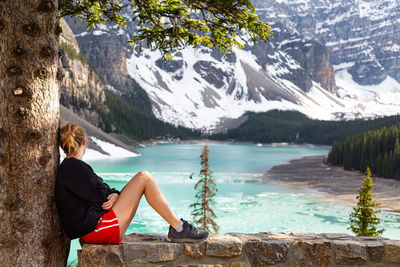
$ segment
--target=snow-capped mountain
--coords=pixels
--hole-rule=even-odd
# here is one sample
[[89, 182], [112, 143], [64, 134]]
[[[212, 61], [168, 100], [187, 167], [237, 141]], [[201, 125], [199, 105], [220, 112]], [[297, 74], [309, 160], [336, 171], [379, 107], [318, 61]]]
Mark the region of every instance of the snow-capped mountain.
[[376, 85], [381, 83], [389, 76], [400, 82], [400, 67], [398, 63], [400, 59], [400, 1], [395, 0], [287, 0], [254, 0], [260, 18], [266, 21], [284, 21], [302, 34], [310, 37], [320, 42], [328, 47], [331, 55], [331, 62], [335, 65], [346, 63], [345, 68], [352, 76], [353, 80], [362, 85]]
[[336, 95], [354, 107], [358, 107], [359, 116], [384, 115], [397, 114], [399, 109], [400, 75], [400, 1], [395, 0], [268, 0], [255, 0], [254, 3], [260, 18], [266, 21], [279, 21], [287, 25], [307, 38], [311, 38], [328, 47], [330, 55], [330, 59], [335, 71], [335, 77], [338, 88]]
[[190, 48], [175, 52], [173, 61], [164, 62], [159, 51], [144, 50], [140, 55], [125, 42], [137, 31], [135, 25], [129, 20], [127, 28], [121, 29], [111, 25], [103, 25], [86, 33], [85, 26], [69, 22], [83, 53], [102, 75], [110, 88], [119, 92], [136, 92], [135, 81], [145, 90], [151, 102], [151, 107], [155, 116], [165, 121], [194, 128], [220, 128], [229, 127], [233, 119], [240, 117], [245, 111], [266, 111], [272, 109], [296, 109], [313, 118], [328, 119], [367, 117], [396, 114], [400, 107], [400, 73], [398, 64], [400, 60], [400, 26], [400, 5], [394, 1], [382, 1], [308, 0], [294, 1], [256, 0], [255, 4], [260, 18], [271, 24], [275, 35], [268, 44], [261, 43], [237, 50], [224, 56], [214, 49], [202, 48], [195, 51]]
[[329, 62], [329, 55], [326, 48], [311, 40], [305, 40], [298, 35], [287, 30], [281, 25], [273, 25], [276, 37], [272, 42], [266, 45], [261, 43], [243, 50], [237, 50], [224, 56], [214, 49], [204, 48], [197, 51], [188, 49], [175, 53], [173, 61], [164, 62], [160, 59], [161, 55], [158, 51], [145, 50], [141, 55], [134, 54], [127, 61], [129, 74], [137, 80], [153, 100], [153, 110], [156, 116], [168, 121], [173, 122], [194, 128], [205, 126], [217, 125], [221, 119], [236, 118], [240, 116], [246, 111], [263, 111], [276, 108], [297, 109], [305, 113], [310, 114], [317, 112], [321, 118], [330, 119], [331, 113], [343, 107], [341, 100], [330, 93], [336, 90], [333, 69]]

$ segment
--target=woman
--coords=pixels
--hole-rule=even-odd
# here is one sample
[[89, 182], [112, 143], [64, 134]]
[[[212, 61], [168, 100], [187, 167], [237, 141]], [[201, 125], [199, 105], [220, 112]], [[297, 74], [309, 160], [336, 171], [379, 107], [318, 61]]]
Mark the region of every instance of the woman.
[[169, 239], [175, 242], [198, 242], [206, 240], [209, 234], [205, 229], [196, 227], [184, 220], [177, 217], [171, 209], [152, 176], [146, 171], [139, 172], [128, 182], [121, 192], [108, 186], [102, 179], [95, 174], [93, 169], [81, 159], [86, 151], [87, 137], [85, 131], [80, 127], [72, 123], [67, 123], [60, 131], [60, 145], [67, 156], [58, 168], [55, 191], [57, 207], [65, 230], [70, 239], [81, 237], [87, 243], [119, 244], [135, 214], [141, 198], [144, 194], [146, 199], [152, 208], [170, 224], [168, 235]]

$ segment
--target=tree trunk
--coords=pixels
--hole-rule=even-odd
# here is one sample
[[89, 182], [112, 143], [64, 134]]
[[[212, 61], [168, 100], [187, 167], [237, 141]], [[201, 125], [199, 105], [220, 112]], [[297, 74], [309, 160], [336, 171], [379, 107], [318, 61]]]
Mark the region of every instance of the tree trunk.
[[54, 194], [55, 177], [59, 160], [58, 144], [59, 118], [59, 96], [57, 80], [58, 58], [58, 0], [0, 0], [0, 266], [65, 266], [69, 249], [69, 242], [61, 226], [56, 208]]

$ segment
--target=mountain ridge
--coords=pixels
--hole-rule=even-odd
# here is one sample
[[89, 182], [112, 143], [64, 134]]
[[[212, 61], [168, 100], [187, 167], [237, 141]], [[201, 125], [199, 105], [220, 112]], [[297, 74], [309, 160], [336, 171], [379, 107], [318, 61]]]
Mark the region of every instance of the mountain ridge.
[[[311, 22], [307, 23], [307, 15], [303, 16], [299, 11], [297, 18], [294, 14], [299, 7], [292, 1], [279, 1], [265, 9], [266, 1], [254, 1], [259, 17], [271, 24], [275, 35], [268, 44], [260, 43], [222, 56], [216, 49], [200, 48], [195, 52], [190, 48], [173, 52], [174, 61], [163, 62], [159, 51], [145, 49], [140, 55], [130, 47], [127, 41], [138, 29], [133, 21], [129, 20], [126, 28], [119, 28], [108, 23], [87, 31], [85, 25], [77, 24], [67, 20], [73, 31], [83, 53], [90, 63], [97, 67], [105, 78], [106, 86], [117, 93], [129, 93], [144, 101], [141, 105], [157, 118], [170, 123], [195, 129], [228, 130], [222, 121], [233, 121], [248, 111], [262, 112], [273, 109], [298, 110], [312, 118], [331, 120], [339, 119], [366, 118], [396, 114], [400, 101], [400, 85], [396, 79], [388, 76], [376, 86], [369, 81], [359, 85], [350, 70], [355, 66], [348, 61], [340, 61], [341, 57], [330, 45], [330, 39], [323, 39], [323, 33], [336, 32], [321, 22], [321, 17], [326, 16], [329, 21], [336, 20], [339, 26], [348, 16], [340, 16], [340, 11], [347, 14], [345, 9], [335, 9], [334, 13], [314, 12], [304, 7], [311, 15]], [[327, 7], [338, 5], [345, 0], [323, 0]], [[313, 7], [319, 3], [315, 0], [301, 1]], [[311, 34], [318, 23], [324, 30]], [[279, 14], [273, 22], [265, 14]]]

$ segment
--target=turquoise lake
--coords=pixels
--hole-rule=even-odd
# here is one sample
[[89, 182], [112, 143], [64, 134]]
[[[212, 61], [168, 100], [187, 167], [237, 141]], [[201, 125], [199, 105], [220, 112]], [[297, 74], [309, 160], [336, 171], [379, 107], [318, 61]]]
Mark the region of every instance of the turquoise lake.
[[[261, 179], [262, 174], [268, 171], [272, 166], [287, 163], [291, 160], [307, 156], [328, 154], [329, 149], [311, 146], [260, 146], [243, 144], [211, 143], [209, 144], [210, 154], [210, 168], [214, 173], [218, 190], [214, 210], [218, 217], [216, 221], [220, 227], [220, 233], [236, 232], [251, 233], [272, 231], [279, 232], [351, 233], [347, 228], [349, 224], [348, 218], [352, 208], [348, 203], [333, 201], [324, 198], [316, 192], [310, 190], [280, 186]], [[204, 143], [171, 144], [161, 144], [138, 149], [143, 154], [138, 157], [110, 160], [86, 161], [93, 167], [94, 171], [112, 187], [120, 189], [139, 171], [146, 170], [153, 175], [166, 198], [177, 215], [192, 221], [189, 205], [194, 202], [194, 185], [198, 176], [194, 175], [192, 180], [188, 177], [193, 173], [198, 174], [200, 170], [200, 156]], [[136, 214], [127, 232], [128, 234], [136, 232], [141, 233], [148, 232], [167, 233], [168, 225], [147, 203], [143, 197]], [[383, 236], [394, 239], [400, 239], [400, 213], [383, 211], [380, 217], [382, 221], [381, 225], [385, 230]], [[77, 239], [72, 241], [69, 262], [72, 263], [76, 257], [76, 251], [80, 246]]]

